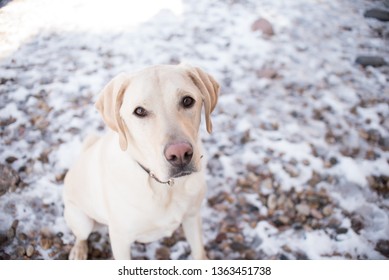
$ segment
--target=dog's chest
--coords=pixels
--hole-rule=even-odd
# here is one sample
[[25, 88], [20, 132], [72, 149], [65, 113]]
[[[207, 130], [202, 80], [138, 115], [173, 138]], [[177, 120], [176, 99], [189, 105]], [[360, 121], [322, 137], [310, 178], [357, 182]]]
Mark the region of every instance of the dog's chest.
[[184, 215], [186, 214], [187, 210], [190, 205], [181, 201], [181, 203], [174, 203], [168, 207], [155, 207], [149, 214], [145, 220], [144, 226], [143, 226], [138, 235], [137, 241], [146, 243], [154, 241], [161, 238], [171, 236], [175, 230], [179, 227], [183, 220]]
[[182, 221], [175, 220], [171, 220], [163, 222], [161, 220], [156, 223], [153, 223], [152, 226], [148, 227], [146, 231], [140, 233], [137, 239], [138, 242], [146, 243], [150, 242], [155, 241], [164, 237], [167, 237], [172, 235], [174, 231], [178, 228]]

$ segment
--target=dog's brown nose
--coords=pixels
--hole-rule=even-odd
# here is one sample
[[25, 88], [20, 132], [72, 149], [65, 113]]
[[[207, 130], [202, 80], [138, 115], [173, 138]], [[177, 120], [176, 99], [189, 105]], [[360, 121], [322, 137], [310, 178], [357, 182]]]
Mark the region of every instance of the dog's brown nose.
[[168, 144], [165, 149], [164, 153], [165, 157], [169, 162], [171, 164], [175, 167], [184, 167], [189, 164], [192, 158], [193, 154], [193, 148], [191, 144], [186, 142], [180, 142], [178, 143]]

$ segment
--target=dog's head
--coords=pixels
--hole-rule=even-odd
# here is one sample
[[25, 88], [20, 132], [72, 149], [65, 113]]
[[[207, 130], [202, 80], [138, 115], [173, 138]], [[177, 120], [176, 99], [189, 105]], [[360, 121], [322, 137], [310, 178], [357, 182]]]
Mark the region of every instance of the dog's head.
[[210, 134], [212, 130], [211, 114], [217, 102], [219, 90], [219, 85], [213, 77], [198, 68], [182, 65], [164, 65], [151, 67], [131, 75], [127, 74], [120, 74], [108, 83], [101, 93], [96, 105], [106, 124], [118, 134], [120, 148], [131, 155], [139, 163], [149, 169], [160, 179], [166, 179], [187, 175], [200, 170], [200, 160], [202, 156], [198, 146], [198, 133], [201, 117], [202, 106], [204, 110], [207, 130]]

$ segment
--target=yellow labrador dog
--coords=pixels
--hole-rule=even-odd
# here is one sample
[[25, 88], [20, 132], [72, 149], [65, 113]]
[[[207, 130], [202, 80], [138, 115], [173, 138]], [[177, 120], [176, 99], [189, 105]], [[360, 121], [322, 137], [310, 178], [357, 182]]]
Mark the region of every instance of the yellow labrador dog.
[[131, 259], [130, 246], [133, 241], [148, 242], [170, 235], [182, 224], [187, 240], [190, 245], [193, 259], [207, 259], [203, 246], [200, 208], [206, 189], [202, 160], [203, 156], [199, 134], [202, 106], [204, 109], [207, 131], [211, 133], [212, 127], [210, 115], [217, 103], [219, 86], [213, 77], [198, 68], [185, 65], [162, 65], [148, 68], [134, 74], [120, 74], [106, 85], [96, 102], [96, 106], [106, 124], [111, 130], [102, 137], [90, 137], [85, 140], [80, 157], [65, 176], [64, 199], [65, 208], [64, 215], [67, 223], [77, 238], [69, 256], [70, 259], [86, 259], [88, 254], [87, 239], [96, 223], [108, 225], [108, 228], [114, 259]]

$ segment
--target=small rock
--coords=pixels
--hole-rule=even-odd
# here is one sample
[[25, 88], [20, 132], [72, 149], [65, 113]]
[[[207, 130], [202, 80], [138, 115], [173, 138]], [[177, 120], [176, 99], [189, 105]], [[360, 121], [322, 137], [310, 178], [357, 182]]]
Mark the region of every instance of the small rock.
[[173, 236], [164, 238], [162, 242], [162, 244], [168, 247], [173, 247], [177, 242], [178, 241], [176, 237], [175, 236], [174, 234]]
[[376, 19], [380, 21], [385, 21], [383, 22], [389, 21], [389, 11], [374, 8], [374, 9], [367, 10], [364, 14], [365, 17], [368, 18], [372, 18]]
[[263, 18], [261, 18], [255, 21], [254, 22], [251, 27], [251, 30], [255, 32], [258, 31], [263, 32], [261, 33], [267, 36], [270, 37], [274, 35], [274, 31], [271, 23], [267, 20]]
[[319, 174], [314, 171], [313, 171], [311, 179], [308, 182], [308, 183], [310, 186], [315, 187], [318, 183], [322, 181], [322, 179], [320, 175], [321, 174]]
[[26, 241], [28, 238], [26, 234], [24, 233], [19, 233], [18, 235], [18, 239], [21, 241]]
[[383, 149], [385, 151], [389, 151], [389, 137], [382, 137], [379, 142], [379, 144]]
[[59, 250], [57, 249], [55, 249], [51, 251], [48, 255], [50, 258], [54, 258], [59, 252]]
[[278, 207], [282, 208], [284, 207], [287, 200], [287, 198], [285, 194], [282, 194], [278, 197], [277, 202]]
[[273, 182], [271, 178], [266, 178], [266, 179], [262, 181], [261, 186], [263, 188], [268, 189], [266, 190], [271, 190], [273, 187]]
[[269, 210], [273, 210], [276, 209], [277, 205], [277, 198], [275, 194], [271, 194], [271, 196], [270, 194], [267, 200], [267, 206]]
[[64, 180], [67, 173], [67, 171], [64, 172], [59, 174], [58, 173], [55, 177], [55, 179], [57, 183], [63, 183]]
[[54, 236], [53, 242], [53, 246], [57, 248], [62, 248], [63, 244], [62, 239], [60, 237], [56, 236], [55, 238]]
[[328, 222], [328, 227], [333, 228], [338, 228], [341, 223], [340, 221], [335, 218], [331, 218]]
[[322, 213], [326, 216], [330, 216], [332, 213], [333, 212], [332, 207], [331, 205], [328, 205], [324, 207], [322, 211]]
[[300, 252], [296, 252], [295, 255], [297, 260], [309, 260], [308, 256], [303, 252], [299, 251]]
[[11, 164], [16, 161], [18, 160], [18, 158], [13, 156], [10, 156], [6, 158], [6, 162], [10, 164]]
[[368, 140], [373, 143], [375, 143], [375, 144], [380, 142], [382, 137], [381, 136], [380, 132], [376, 129], [370, 129], [366, 132], [368, 133]]
[[27, 257], [31, 257], [34, 253], [35, 251], [34, 247], [32, 245], [28, 245], [26, 249], [26, 253]]
[[220, 233], [216, 236], [215, 241], [216, 243], [220, 243], [225, 240], [227, 239], [227, 237], [226, 233], [222, 233], [224, 232]]
[[97, 249], [98, 248], [93, 248], [93, 249], [90, 255], [91, 255], [91, 259], [97, 259], [101, 258], [102, 253], [101, 250]]
[[7, 236], [0, 233], [0, 246], [4, 245], [2, 244], [8, 241], [8, 237]]
[[329, 161], [332, 166], [336, 165], [337, 163], [338, 165], [338, 161], [336, 157], [331, 157]]
[[16, 232], [16, 230], [17, 229], [19, 222], [19, 220], [15, 219], [17, 220], [14, 220], [11, 226]]
[[258, 78], [273, 79], [275, 79], [276, 78], [278, 74], [276, 70], [274, 69], [268, 68], [264, 68], [259, 70], [256, 72]]
[[323, 219], [323, 214], [319, 211], [316, 209], [311, 209], [311, 212], [310, 212], [313, 217], [319, 220]]
[[11, 117], [4, 119], [0, 119], [0, 126], [4, 127], [14, 123], [18, 120], [17, 119], [11, 116]]
[[288, 260], [289, 259], [286, 255], [282, 254], [280, 254], [279, 259], [282, 260]]
[[337, 234], [345, 234], [349, 231], [348, 230], [347, 228], [340, 227], [342, 228], [337, 228], [336, 231]]
[[156, 250], [156, 259], [161, 260], [169, 260], [170, 258], [170, 249], [168, 247], [164, 246], [159, 248]]
[[369, 66], [376, 67], [380, 67], [388, 64], [387, 63], [382, 57], [378, 56], [358, 56], [355, 62], [360, 65], [364, 67]]
[[11, 227], [12, 228], [9, 228], [7, 232], [7, 236], [8, 240], [12, 240], [15, 236], [15, 229]]
[[360, 231], [360, 230], [364, 228], [363, 219], [359, 216], [353, 216], [351, 219], [351, 227], [358, 235]]
[[60, 253], [58, 257], [55, 259], [60, 260], [68, 260], [69, 256], [69, 254], [67, 253]]
[[257, 258], [256, 252], [253, 250], [250, 249], [248, 250], [244, 253], [244, 259], [247, 260], [256, 260]]
[[14, 187], [19, 183], [20, 179], [17, 172], [10, 167], [6, 165], [0, 164], [0, 196], [5, 194], [10, 188]]
[[53, 243], [51, 239], [43, 237], [41, 240], [40, 244], [42, 249], [47, 250], [51, 248]]
[[297, 167], [291, 164], [287, 163], [283, 165], [283, 167], [286, 172], [291, 176], [289, 177], [295, 178], [299, 176], [300, 174], [300, 173]]
[[276, 221], [282, 225], [288, 225], [290, 221], [290, 219], [286, 216], [280, 216], [276, 219], [278, 220]]
[[282, 248], [285, 252], [290, 253], [292, 253], [292, 249], [287, 245], [283, 245]]
[[303, 216], [308, 216], [310, 213], [310, 209], [308, 205], [306, 204], [298, 204], [297, 206], [296, 204], [296, 209], [298, 213], [299, 214]]
[[101, 239], [101, 234], [98, 232], [93, 232], [89, 235], [88, 239], [89, 241], [94, 242], [99, 242]]
[[242, 136], [240, 141], [242, 145], [243, 144], [246, 144], [251, 141], [250, 130], [248, 130], [244, 132]]
[[389, 258], [389, 240], [379, 240], [377, 244], [376, 245], [375, 250], [379, 252], [386, 257]]
[[17, 254], [19, 257], [23, 257], [25, 255], [26, 251], [24, 247], [22, 246], [18, 246], [16, 250]]
[[248, 248], [245, 244], [238, 242], [233, 242], [230, 246], [230, 248], [234, 251], [242, 252], [248, 249]]

